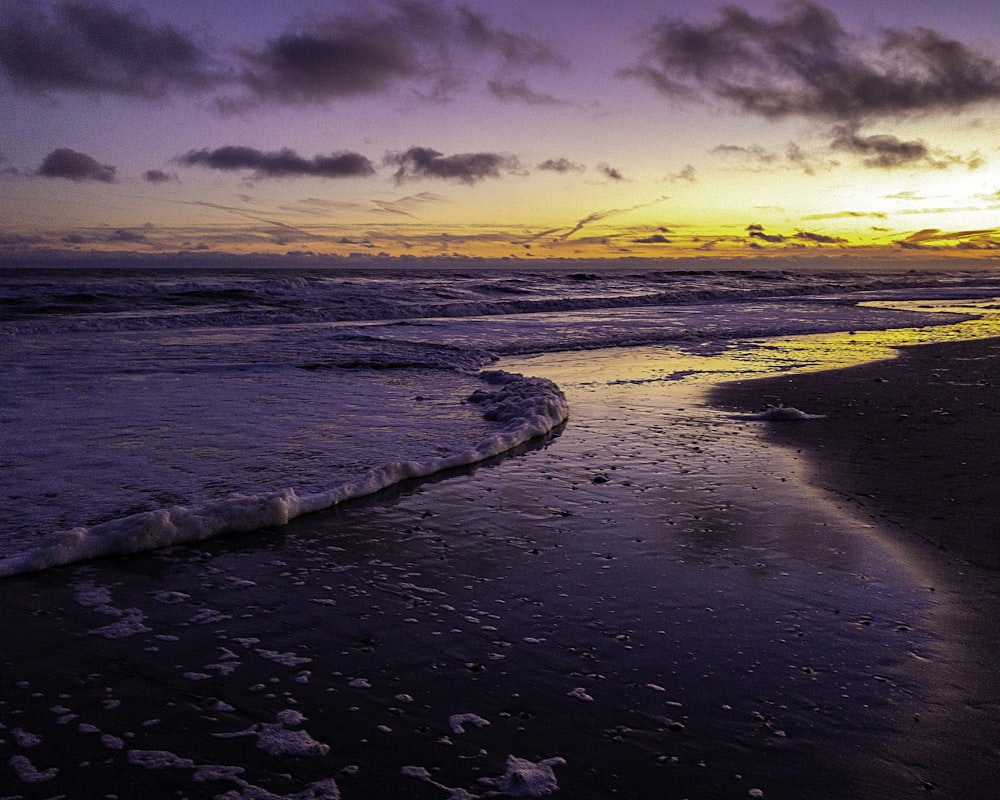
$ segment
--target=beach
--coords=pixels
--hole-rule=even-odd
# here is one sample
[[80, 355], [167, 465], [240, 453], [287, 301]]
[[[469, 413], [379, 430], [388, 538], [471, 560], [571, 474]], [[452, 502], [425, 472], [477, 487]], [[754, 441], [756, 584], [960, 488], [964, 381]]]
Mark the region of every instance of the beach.
[[[901, 554], [882, 529], [881, 505], [858, 506], [805, 480], [806, 446], [762, 441], [762, 424], [738, 418], [772, 394], [764, 382], [733, 388], [722, 411], [707, 402], [703, 389], [662, 382], [589, 383], [596, 370], [619, 373], [656, 352], [624, 350], [527, 358], [540, 374], [560, 368], [572, 412], [567, 426], [506, 457], [390, 490], [271, 530], [18, 576], [0, 583], [5, 629], [0, 756], [4, 796], [29, 798], [154, 796], [256, 798], [563, 796], [877, 798], [989, 796], [992, 709], [983, 673], [960, 626], [942, 626], [939, 603], [979, 603], [983, 581], [948, 583], [928, 547]], [[814, 420], [768, 433], [816, 435], [815, 446], [843, 441], [831, 407], [803, 394], [801, 404], [831, 421]], [[871, 369], [891, 387], [895, 362], [884, 362], [831, 379], [862, 395]], [[990, 343], [962, 346], [987, 355]], [[801, 382], [829, 380], [819, 372]]]
[[725, 384], [713, 391], [712, 401], [733, 410], [755, 411], [781, 405], [797, 408], [820, 419], [769, 423], [760, 427], [766, 441], [802, 458], [809, 480], [851, 512], [867, 519], [933, 575], [937, 626], [955, 666], [948, 697], [936, 713], [941, 737], [919, 757], [946, 774], [954, 797], [988, 797], [1000, 776], [1000, 736], [997, 722], [1000, 693], [995, 661], [1000, 635], [1000, 533], [996, 509], [1000, 470], [997, 458], [1000, 430], [1000, 339], [988, 339], [900, 348], [898, 357], [847, 369]]
[[[996, 288], [979, 276], [766, 276], [747, 273], [313, 275], [137, 272], [19, 274], [3, 329], [10, 347], [4, 367], [7, 519], [2, 538], [4, 648], [0, 658], [0, 798], [180, 797], [231, 800], [533, 796], [663, 798], [794, 797], [801, 800], [991, 797], [996, 750], [994, 558], [983, 538], [957, 532], [976, 521], [988, 532]], [[764, 421], [756, 413], [767, 404], [801, 408], [801, 422]], [[894, 360], [897, 345], [955, 339], [978, 342], [907, 349]]]

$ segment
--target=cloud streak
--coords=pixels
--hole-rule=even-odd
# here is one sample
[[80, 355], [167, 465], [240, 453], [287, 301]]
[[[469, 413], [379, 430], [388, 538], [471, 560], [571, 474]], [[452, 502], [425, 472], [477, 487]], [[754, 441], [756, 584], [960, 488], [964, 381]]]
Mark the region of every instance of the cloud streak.
[[212, 150], [206, 149], [192, 150], [176, 159], [179, 163], [186, 166], [200, 166], [226, 171], [252, 170], [255, 178], [280, 178], [306, 176], [332, 178], [364, 177], [375, 173], [374, 165], [367, 157], [350, 151], [343, 151], [306, 159], [292, 149], [284, 148], [278, 151], [267, 152], [244, 146], [225, 146]]
[[875, 42], [845, 31], [833, 12], [810, 0], [793, 0], [781, 6], [775, 19], [758, 18], [735, 4], [722, 8], [716, 21], [697, 25], [678, 18], [662, 17], [651, 30], [639, 61], [619, 74], [644, 81], [665, 95], [677, 98], [724, 101], [747, 113], [771, 119], [795, 116], [819, 119], [864, 120], [913, 113], [954, 111], [974, 104], [1000, 101], [1000, 66], [991, 56], [927, 28], [883, 30]]

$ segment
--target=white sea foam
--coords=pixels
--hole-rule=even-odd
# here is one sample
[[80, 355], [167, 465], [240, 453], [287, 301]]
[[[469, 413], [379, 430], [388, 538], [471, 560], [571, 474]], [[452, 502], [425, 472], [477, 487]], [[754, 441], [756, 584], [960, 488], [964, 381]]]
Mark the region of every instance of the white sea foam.
[[449, 716], [449, 726], [453, 733], [458, 735], [466, 733], [466, 726], [471, 725], [480, 728], [489, 726], [490, 722], [484, 718], [474, 713], [462, 713]]
[[[482, 406], [486, 418], [502, 423], [502, 427], [469, 451], [387, 464], [325, 491], [299, 496], [293, 488], [262, 495], [239, 495], [191, 506], [178, 506], [137, 514], [92, 526], [47, 534], [31, 551], [0, 561], [0, 576], [7, 576], [114, 554], [138, 553], [177, 544], [201, 541], [221, 535], [278, 527], [303, 514], [328, 509], [348, 500], [370, 495], [400, 482], [429, 476], [442, 471], [471, 465], [506, 452], [551, 431], [566, 420], [570, 412], [563, 393], [551, 381], [496, 371], [481, 373], [493, 391], [477, 391], [469, 400]], [[129, 622], [138, 630], [135, 619], [104, 628], [101, 635], [128, 635]], [[93, 597], [86, 602], [102, 602], [102, 598]]]
[[497, 778], [483, 779], [484, 784], [493, 786], [503, 794], [518, 797], [540, 797], [554, 793], [558, 788], [558, 783], [552, 767], [566, 764], [562, 757], [555, 757], [536, 762], [508, 755], [505, 774]]
[[25, 783], [31, 784], [44, 782], [52, 779], [57, 776], [59, 771], [57, 767], [52, 767], [39, 770], [25, 755], [15, 755], [10, 758], [9, 763], [20, 780]]
[[740, 419], [751, 421], [797, 421], [819, 419], [824, 418], [825, 415], [810, 414], [792, 406], [771, 406], [758, 413], [737, 416]]

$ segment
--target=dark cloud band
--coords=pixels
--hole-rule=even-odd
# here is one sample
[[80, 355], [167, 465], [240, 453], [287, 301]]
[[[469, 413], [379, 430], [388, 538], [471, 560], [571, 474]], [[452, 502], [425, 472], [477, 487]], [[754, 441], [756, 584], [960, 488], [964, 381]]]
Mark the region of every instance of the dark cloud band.
[[252, 170], [258, 178], [278, 178], [298, 176], [311, 176], [329, 178], [363, 177], [374, 173], [374, 166], [366, 156], [344, 150], [327, 156], [318, 155], [308, 160], [291, 149], [268, 152], [245, 146], [225, 146], [213, 150], [205, 149], [190, 151], [177, 159], [179, 163], [188, 166], [201, 166], [225, 171]]

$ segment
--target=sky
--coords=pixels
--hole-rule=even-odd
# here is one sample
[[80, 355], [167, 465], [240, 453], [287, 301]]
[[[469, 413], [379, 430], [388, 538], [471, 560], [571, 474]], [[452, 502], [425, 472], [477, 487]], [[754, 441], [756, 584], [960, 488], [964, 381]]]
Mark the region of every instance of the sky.
[[0, 19], [0, 263], [63, 256], [237, 254], [517, 258], [853, 257], [861, 259], [996, 258], [1000, 256], [1000, 16], [994, 0], [798, 0], [712, 4], [703, 0], [464, 0], [312, 0], [169, 0], [122, 2], [1, 0]]

